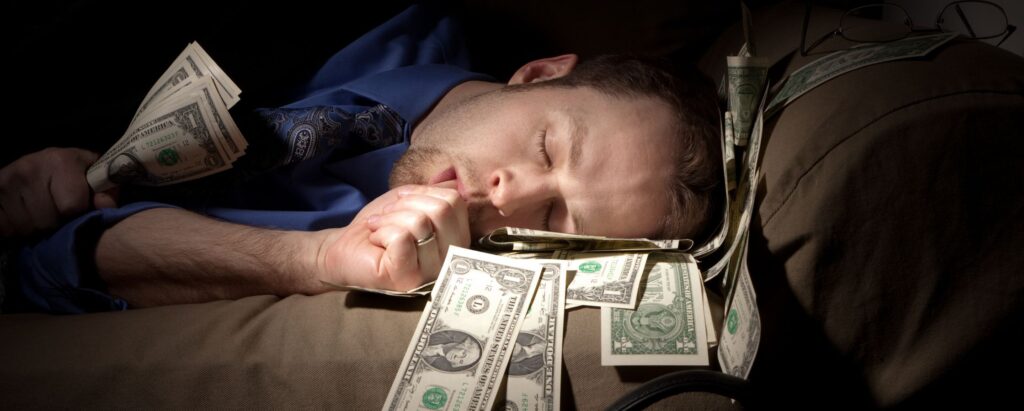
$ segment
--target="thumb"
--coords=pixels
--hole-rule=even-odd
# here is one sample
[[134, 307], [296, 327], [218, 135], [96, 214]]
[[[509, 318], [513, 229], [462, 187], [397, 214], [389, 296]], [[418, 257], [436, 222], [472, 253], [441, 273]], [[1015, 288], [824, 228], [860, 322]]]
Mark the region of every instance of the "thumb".
[[93, 196], [93, 206], [98, 209], [101, 208], [113, 208], [117, 207], [118, 188], [114, 188], [104, 192], [96, 193]]
[[84, 164], [91, 164], [98, 160], [100, 156], [98, 153], [91, 151], [83, 149], [75, 149], [78, 156]]

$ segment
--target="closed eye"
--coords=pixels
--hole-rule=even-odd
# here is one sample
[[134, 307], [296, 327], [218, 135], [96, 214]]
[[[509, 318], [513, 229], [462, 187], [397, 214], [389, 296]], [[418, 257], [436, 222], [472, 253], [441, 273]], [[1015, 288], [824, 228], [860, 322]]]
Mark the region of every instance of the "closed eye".
[[546, 167], [551, 168], [552, 162], [550, 157], [546, 149], [546, 129], [545, 129], [538, 133], [537, 144], [537, 150], [543, 159], [545, 163]]

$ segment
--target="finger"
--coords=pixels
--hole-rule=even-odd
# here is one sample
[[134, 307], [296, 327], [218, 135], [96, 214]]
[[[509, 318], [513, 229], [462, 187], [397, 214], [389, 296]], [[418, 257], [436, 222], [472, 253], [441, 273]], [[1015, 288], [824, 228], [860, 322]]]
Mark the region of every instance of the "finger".
[[85, 165], [80, 165], [76, 167], [61, 167], [55, 170], [48, 185], [48, 193], [51, 197], [57, 215], [62, 218], [67, 218], [77, 216], [88, 210], [90, 202], [90, 188], [85, 177]]
[[91, 165], [93, 163], [98, 159], [100, 155], [98, 153], [87, 150], [81, 149], [73, 149], [76, 153], [80, 160], [87, 166]]
[[367, 220], [367, 226], [372, 232], [386, 226], [397, 226], [403, 228], [412, 233], [415, 239], [420, 240], [427, 238], [433, 234], [435, 230], [434, 225], [428, 216], [420, 210], [401, 210], [390, 212]]
[[58, 211], [50, 194], [50, 185], [49, 181], [40, 181], [21, 193], [22, 201], [26, 211], [30, 217], [32, 224], [31, 231], [48, 230], [56, 227], [59, 217]]
[[378, 266], [378, 270], [386, 288], [402, 291], [408, 290], [415, 287], [422, 282], [422, 276], [419, 269], [418, 258], [415, 241], [411, 233], [398, 227], [389, 226], [370, 234], [370, 242], [378, 244], [385, 249]]
[[119, 193], [119, 187], [115, 187], [105, 192], [97, 193], [93, 195], [93, 206], [98, 209], [103, 208], [113, 208], [117, 207], [117, 200]]
[[4, 204], [0, 203], [0, 238], [11, 237], [15, 235], [14, 229], [9, 220], [7, 211], [3, 207]]
[[0, 169], [0, 206], [6, 217], [6, 236], [25, 236], [32, 232], [32, 218], [26, 209], [22, 197], [23, 193], [32, 189], [34, 183], [33, 178], [38, 174], [35, 170], [32, 159], [38, 157], [39, 153], [34, 153], [21, 158], [13, 163]]
[[457, 190], [443, 187], [422, 185], [409, 185], [401, 187], [397, 190], [399, 197], [411, 194], [417, 194], [431, 196], [446, 201], [453, 207], [465, 206], [465, 201], [462, 199]]
[[446, 201], [429, 195], [413, 194], [405, 194], [396, 204], [396, 208], [418, 210], [428, 216], [434, 227], [435, 232], [441, 245], [438, 252], [445, 253], [448, 245], [469, 246], [469, 233], [468, 220], [464, 209], [460, 210], [454, 208]]
[[[416, 245], [417, 256], [419, 264], [419, 270], [421, 277], [419, 284], [414, 285], [414, 287], [425, 282], [436, 279], [440, 271], [443, 259], [439, 250], [443, 245], [435, 238], [422, 242], [418, 242]], [[442, 247], [447, 248], [447, 246]]]
[[457, 190], [434, 186], [406, 186], [398, 190], [400, 198], [417, 194], [432, 197], [443, 200], [449, 204], [454, 212], [455, 218], [458, 223], [458, 232], [465, 233], [465, 240], [468, 241], [469, 230], [468, 211], [468, 206], [459, 194]]
[[18, 236], [26, 236], [32, 232], [32, 218], [25, 208], [24, 202], [21, 197], [20, 193], [12, 193], [4, 198], [2, 204], [2, 208], [6, 211], [8, 219], [13, 235]]

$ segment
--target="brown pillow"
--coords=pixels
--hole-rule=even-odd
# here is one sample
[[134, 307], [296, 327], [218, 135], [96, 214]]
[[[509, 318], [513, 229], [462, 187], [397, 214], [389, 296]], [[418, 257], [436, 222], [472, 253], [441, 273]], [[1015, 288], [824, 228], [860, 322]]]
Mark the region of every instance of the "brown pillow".
[[[1024, 173], [1018, 153], [1024, 152], [1020, 121], [1024, 116], [1024, 58], [980, 42], [955, 39], [927, 57], [872, 65], [841, 76], [800, 97], [767, 123], [757, 208], [752, 225], [748, 263], [756, 286], [764, 331], [751, 379], [762, 398], [791, 407], [907, 407], [968, 404], [975, 408], [994, 406], [1013, 388], [1003, 372], [1023, 365], [1015, 352], [1022, 336], [1024, 269]], [[785, 57], [796, 50], [803, 11], [799, 4], [767, 11], [758, 18], [764, 54], [780, 63], [781, 72], [790, 72], [823, 55]], [[735, 30], [720, 41], [718, 52], [739, 47]], [[831, 29], [828, 19], [815, 19], [816, 36]], [[717, 56], [708, 56], [705, 66], [709, 72], [722, 65]], [[845, 47], [840, 41], [826, 47]]]

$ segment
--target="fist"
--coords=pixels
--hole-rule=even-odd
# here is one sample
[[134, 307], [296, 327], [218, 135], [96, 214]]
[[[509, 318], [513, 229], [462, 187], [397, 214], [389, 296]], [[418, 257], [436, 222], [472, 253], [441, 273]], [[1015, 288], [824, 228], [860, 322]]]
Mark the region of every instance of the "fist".
[[359, 213], [351, 224], [335, 234], [326, 247], [321, 247], [327, 253], [319, 259], [325, 268], [326, 281], [371, 288], [405, 291], [437, 278], [449, 246], [469, 247], [470, 238], [467, 206], [456, 190], [437, 186], [420, 186], [410, 185], [393, 189], [370, 203]]
[[25, 237], [56, 228], [60, 223], [81, 214], [89, 209], [91, 205], [98, 208], [116, 206], [113, 193], [92, 194], [86, 179], [86, 169], [99, 157], [96, 153], [76, 148], [49, 148], [44, 150], [24, 156], [0, 170], [0, 237]]

